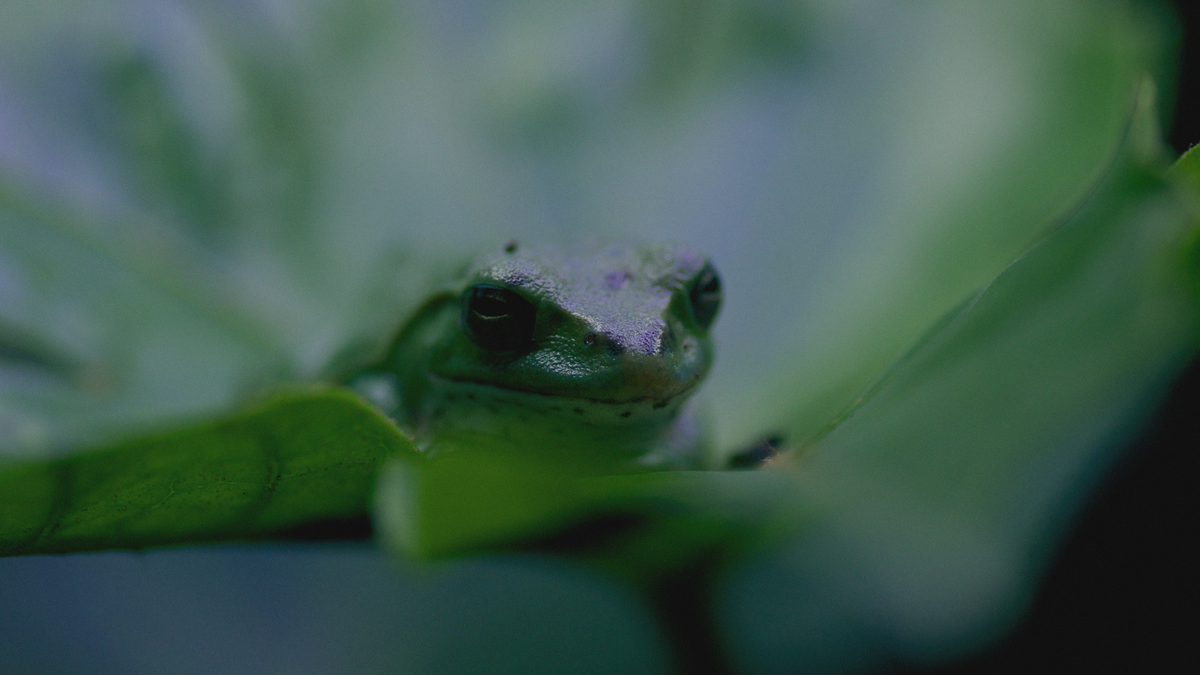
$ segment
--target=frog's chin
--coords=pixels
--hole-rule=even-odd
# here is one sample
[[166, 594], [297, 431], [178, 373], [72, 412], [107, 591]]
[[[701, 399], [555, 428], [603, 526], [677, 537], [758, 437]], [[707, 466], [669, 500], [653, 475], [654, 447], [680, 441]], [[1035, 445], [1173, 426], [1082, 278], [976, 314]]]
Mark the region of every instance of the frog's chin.
[[583, 397], [552, 396], [533, 392], [443, 380], [431, 383], [434, 390], [424, 400], [424, 409], [406, 411], [406, 423], [420, 447], [431, 449], [469, 445], [491, 448], [507, 448], [556, 461], [596, 460], [633, 470], [653, 468], [678, 468], [692, 465], [699, 435], [679, 432], [695, 426], [695, 420], [681, 414], [689, 402], [690, 389], [666, 400], [646, 397], [637, 400], [613, 401]]

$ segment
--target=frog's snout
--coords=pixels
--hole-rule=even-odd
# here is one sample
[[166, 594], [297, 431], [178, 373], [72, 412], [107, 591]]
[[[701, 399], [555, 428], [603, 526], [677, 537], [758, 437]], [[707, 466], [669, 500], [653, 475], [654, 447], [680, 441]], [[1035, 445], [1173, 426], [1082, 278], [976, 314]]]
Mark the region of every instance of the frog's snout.
[[613, 387], [622, 391], [618, 398], [647, 398], [667, 400], [673, 398], [697, 385], [707, 372], [711, 355], [695, 337], [673, 329], [669, 322], [659, 321], [652, 324], [645, 324], [635, 331], [589, 333], [584, 339], [586, 345], [607, 351], [611, 360], [611, 372], [621, 382]]
[[652, 324], [624, 330], [593, 332], [586, 335], [584, 339], [585, 346], [595, 346], [603, 348], [615, 358], [630, 353], [648, 357], [665, 356], [677, 347], [676, 332], [666, 322], [656, 322]]

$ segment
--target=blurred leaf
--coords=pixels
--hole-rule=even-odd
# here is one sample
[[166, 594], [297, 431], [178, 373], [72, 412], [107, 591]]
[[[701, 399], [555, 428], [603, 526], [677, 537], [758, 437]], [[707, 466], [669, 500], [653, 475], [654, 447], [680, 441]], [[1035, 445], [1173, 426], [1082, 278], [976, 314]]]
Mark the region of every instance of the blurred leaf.
[[[935, 321], [966, 295], [995, 276], [1038, 235], [1046, 223], [1067, 213], [1099, 177], [1123, 131], [1136, 81], [1144, 71], [1158, 72], [1165, 29], [1151, 7], [1050, 1], [1045, 3], [882, 5], [872, 12], [856, 13], [854, 3], [811, 4], [814, 41], [801, 76], [764, 80], [762, 93], [773, 105], [752, 108], [755, 123], [736, 127], [742, 116], [709, 121], [708, 130], [737, 142], [693, 141], [683, 164], [692, 180], [700, 146], [740, 164], [714, 180], [705, 194], [690, 197], [681, 236], [697, 222], [721, 221], [701, 235], [728, 279], [729, 311], [717, 327], [720, 350], [709, 392], [724, 403], [715, 409], [721, 448], [735, 449], [770, 430], [799, 443], [816, 433]], [[649, 159], [637, 181], [677, 176], [679, 168]], [[680, 207], [670, 204], [657, 217], [675, 219]], [[622, 214], [625, 219], [652, 220], [640, 211]], [[624, 184], [618, 194], [650, 190]]]
[[145, 547], [219, 540], [263, 538], [314, 522], [359, 517], [368, 511], [378, 471], [387, 457], [416, 453], [394, 426], [346, 391], [328, 390], [284, 395], [258, 407], [223, 420], [135, 440], [57, 460], [0, 465], [0, 555], [76, 552], [99, 549]]
[[796, 663], [807, 663], [813, 672], [835, 672], [890, 660], [940, 660], [999, 634], [1022, 610], [1055, 542], [1087, 492], [1198, 345], [1200, 310], [1194, 290], [1195, 258], [1186, 252], [1200, 229], [1200, 212], [1164, 177], [1164, 158], [1141, 143], [1138, 130], [1153, 109], [1147, 86], [1128, 142], [1103, 181], [1065, 224], [1053, 229], [999, 276], [944, 319], [888, 371], [832, 429], [786, 467], [801, 498], [798, 527], [774, 552], [743, 563], [729, 579], [722, 600], [730, 644], [753, 672], [791, 672]]
[[1200, 185], [1200, 153], [1199, 146], [1194, 146], [1182, 155], [1172, 167], [1171, 172], [1176, 175], [1182, 176], [1191, 181], [1196, 185]]
[[[719, 448], [733, 450], [768, 432], [785, 431], [794, 442], [810, 437], [958, 298], [996, 274], [1046, 222], [1073, 202], [1098, 171], [1122, 123], [1134, 74], [1158, 67], [1162, 28], [1151, 13], [1123, 6], [1061, 0], [998, 6], [932, 5], [865, 13], [841, 3], [706, 2], [682, 13], [674, 3], [509, 3], [486, 11], [421, 3], [315, 2], [280, 8], [251, 3], [148, 2], [117, 12], [44, 13], [9, 7], [10, 21], [53, 36], [53, 42], [10, 40], [0, 97], [13, 130], [2, 137], [0, 164], [20, 201], [55, 205], [56, 218], [88, 233], [123, 260], [154, 270], [156, 284], [204, 296], [210, 314], [241, 317], [267, 356], [187, 375], [171, 397], [179, 413], [204, 414], [276, 379], [311, 378], [350, 341], [376, 345], [462, 257], [509, 238], [577, 238], [582, 232], [681, 240], [712, 253], [728, 282], [728, 310], [716, 329], [720, 350], [710, 385]], [[96, 407], [84, 418], [22, 400], [10, 414], [17, 449], [62, 448], [86, 435], [166, 415], [164, 408]], [[147, 310], [131, 325], [97, 311], [101, 328], [131, 342], [179, 323], [169, 314]], [[189, 361], [186, 345], [155, 340], [171, 367]], [[74, 284], [62, 284], [42, 302], [78, 301]], [[0, 301], [3, 322], [40, 337], [43, 329], [10, 320]], [[158, 384], [132, 377], [129, 388], [157, 392]]]
[[73, 444], [96, 444], [172, 419], [226, 408], [243, 388], [277, 370], [281, 359], [261, 325], [238, 311], [238, 306], [202, 285], [188, 286], [178, 267], [170, 268], [173, 251], [146, 238], [133, 250], [93, 234], [73, 221], [0, 191], [0, 342], [9, 345], [0, 356], [0, 449], [30, 454], [62, 449]]
[[459, 449], [419, 462], [396, 460], [388, 463], [381, 475], [375, 512], [377, 530], [394, 551], [409, 557], [434, 559], [487, 551], [529, 548], [581, 555], [636, 582], [652, 582], [682, 564], [688, 564], [700, 552], [716, 548], [733, 551], [740, 540], [739, 532], [750, 535], [772, 520], [781, 503], [788, 499], [789, 482], [773, 472], [713, 472], [709, 471], [623, 472], [577, 463], [555, 464], [483, 444]]
[[376, 525], [383, 537], [396, 551], [411, 557], [438, 558], [486, 550], [511, 548], [517, 543], [564, 526], [598, 507], [598, 498], [586, 485], [581, 474], [495, 452], [493, 447], [455, 448], [447, 454], [419, 463], [397, 460], [388, 463], [380, 477], [376, 510]]

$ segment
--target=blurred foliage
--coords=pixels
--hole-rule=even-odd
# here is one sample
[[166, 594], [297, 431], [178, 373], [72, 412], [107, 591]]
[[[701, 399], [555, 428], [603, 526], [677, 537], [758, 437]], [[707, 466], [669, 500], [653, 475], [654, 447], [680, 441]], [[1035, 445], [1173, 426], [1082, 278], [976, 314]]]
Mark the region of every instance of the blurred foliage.
[[820, 517], [803, 520], [789, 544], [735, 572], [725, 597], [736, 646], [764, 672], [790, 672], [794, 663], [821, 663], [834, 670], [888, 653], [910, 661], [940, 660], [990, 638], [1017, 617], [1068, 518], [1172, 379], [1195, 354], [1200, 331], [1192, 248], [1200, 227], [1200, 214], [1192, 200], [1197, 183], [1176, 185], [1162, 177], [1165, 168], [1151, 111], [1143, 111], [1105, 179], [1066, 222], [1052, 229], [998, 277], [946, 317], [886, 372], [835, 426], [795, 461], [796, 494]]
[[[552, 640], [575, 665], [658, 673], [665, 661], [641, 606], [570, 562], [493, 553], [515, 540], [586, 561], [650, 588], [695, 559], [706, 559], [716, 621], [732, 659], [749, 672], [842, 672], [888, 662], [940, 660], [996, 636], [1021, 610], [1054, 541], [1093, 481], [1196, 346], [1196, 153], [1166, 176], [1150, 82], [1168, 72], [1172, 25], [1150, 3], [1041, 2], [862, 6], [852, 2], [413, 2], [199, 3], [151, 0], [99, 7], [77, 2], [11, 3], [0, 11], [0, 448], [29, 459], [0, 473], [0, 539], [10, 551], [57, 551], [245, 537], [364, 509], [377, 465], [408, 446], [365, 407], [334, 390], [260, 402], [284, 384], [314, 380], [339, 351], [376, 348], [463, 256], [507, 238], [567, 239], [582, 233], [680, 240], [713, 253], [728, 288], [709, 396], [720, 446], [731, 452], [764, 435], [782, 433], [795, 453], [766, 472], [597, 476], [471, 454], [436, 462], [395, 460], [382, 475], [377, 521], [388, 545], [414, 554], [484, 556], [444, 567], [442, 581], [401, 570], [432, 595], [412, 605], [416, 623], [445, 629], [384, 632], [406, 657], [372, 661], [371, 671], [465, 672], [562, 670], [541, 644]], [[324, 601], [327, 623], [309, 629], [351, 643], [390, 610], [348, 612]], [[624, 518], [616, 536], [566, 545], [554, 533], [608, 514]], [[320, 470], [306, 479], [261, 460], [269, 447]], [[111, 670], [125, 672], [147, 649], [145, 639], [127, 636]], [[395, 580], [374, 570], [357, 581], [372, 590], [367, 595], [396, 596]], [[242, 471], [253, 492], [215, 487]], [[352, 657], [326, 654], [318, 662], [343, 671]], [[218, 507], [189, 522], [186, 503]], [[251, 670], [289, 672], [283, 656]], [[27, 597], [54, 596], [50, 576]], [[236, 597], [225, 581], [204, 596]]]

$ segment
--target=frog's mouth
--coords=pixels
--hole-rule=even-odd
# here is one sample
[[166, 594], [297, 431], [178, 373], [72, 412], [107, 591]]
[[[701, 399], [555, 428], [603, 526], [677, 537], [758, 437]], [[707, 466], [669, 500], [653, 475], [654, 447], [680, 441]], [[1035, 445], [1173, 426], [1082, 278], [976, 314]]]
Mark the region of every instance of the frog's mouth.
[[605, 334], [590, 334], [588, 340], [562, 340], [525, 353], [475, 353], [466, 358], [441, 360], [442, 367], [429, 368], [432, 375], [468, 386], [483, 387], [531, 396], [581, 402], [599, 406], [648, 405], [655, 410], [668, 407], [672, 402], [684, 400], [699, 386], [709, 371], [712, 360], [711, 346], [707, 341], [691, 335], [646, 349], [633, 349], [609, 339]]
[[627, 352], [604, 362], [571, 359], [551, 350], [535, 351], [509, 363], [491, 363], [489, 367], [456, 374], [442, 374], [441, 378], [465, 385], [504, 391], [529, 396], [580, 402], [598, 406], [635, 406], [648, 405], [653, 410], [667, 408], [673, 402], [684, 400], [696, 390], [707, 375], [711, 362], [711, 354], [697, 346], [672, 357], [657, 354], [643, 354]]
[[629, 379], [628, 388], [640, 393], [630, 395], [606, 397], [572, 391], [568, 388], [550, 390], [493, 383], [476, 383], [476, 385], [532, 396], [537, 396], [568, 401], [578, 401], [600, 406], [623, 406], [648, 405], [654, 410], [666, 408], [673, 402], [679, 402], [691, 396], [703, 380], [706, 373], [698, 373], [683, 381], [674, 380], [667, 385], [657, 378], [636, 377]]
[[597, 426], [617, 426], [651, 422], [656, 423], [676, 417], [683, 405], [699, 387], [708, 371], [704, 368], [691, 373], [684, 379], [672, 376], [669, 380], [640, 373], [636, 376], [626, 376], [618, 387], [590, 386], [576, 382], [559, 383], [553, 387], [519, 385], [511, 382], [481, 381], [468, 378], [436, 377], [444, 404], [452, 406], [477, 407], [493, 415], [510, 415], [518, 417], [538, 415]]
[[457, 385], [550, 399], [586, 402], [591, 404], [611, 406], [648, 404], [656, 410], [665, 407], [671, 402], [685, 399], [694, 393], [706, 376], [707, 372], [698, 372], [683, 380], [675, 379], [665, 383], [661, 378], [641, 376], [625, 378], [625, 382], [610, 395], [591, 393], [597, 389], [584, 384], [569, 382], [550, 386], [522, 385], [509, 382], [463, 378], [439, 377], [442, 381]]

